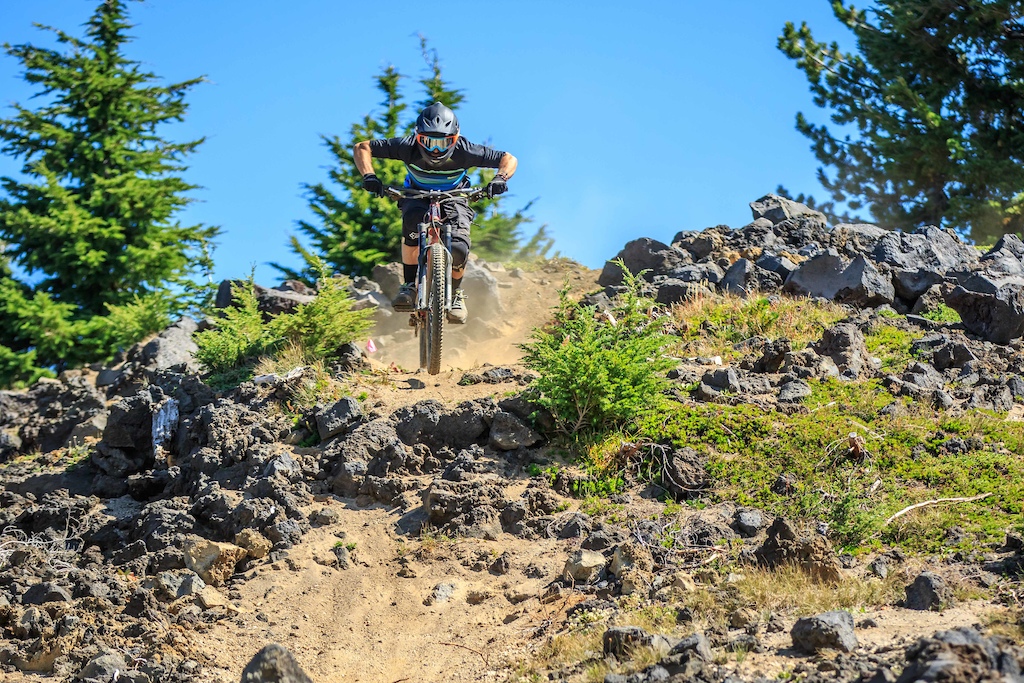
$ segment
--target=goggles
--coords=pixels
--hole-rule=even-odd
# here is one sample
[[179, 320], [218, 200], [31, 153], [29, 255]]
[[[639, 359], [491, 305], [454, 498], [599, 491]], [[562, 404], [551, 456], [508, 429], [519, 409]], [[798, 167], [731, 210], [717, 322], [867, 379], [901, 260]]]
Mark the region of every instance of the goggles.
[[446, 136], [433, 136], [417, 133], [415, 137], [417, 143], [419, 144], [429, 152], [442, 152], [446, 151], [454, 145], [458, 139], [458, 135]]

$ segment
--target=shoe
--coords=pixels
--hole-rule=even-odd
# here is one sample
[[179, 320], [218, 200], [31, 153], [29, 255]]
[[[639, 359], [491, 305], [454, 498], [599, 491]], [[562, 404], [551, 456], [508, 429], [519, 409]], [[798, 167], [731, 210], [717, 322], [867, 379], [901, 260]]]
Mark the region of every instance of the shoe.
[[465, 293], [461, 288], [454, 291], [451, 309], [447, 315], [448, 322], [454, 324], [465, 324], [468, 312], [465, 301]]
[[397, 312], [411, 312], [415, 310], [416, 287], [414, 283], [406, 283], [401, 285], [397, 296], [393, 299], [392, 304], [393, 309]]

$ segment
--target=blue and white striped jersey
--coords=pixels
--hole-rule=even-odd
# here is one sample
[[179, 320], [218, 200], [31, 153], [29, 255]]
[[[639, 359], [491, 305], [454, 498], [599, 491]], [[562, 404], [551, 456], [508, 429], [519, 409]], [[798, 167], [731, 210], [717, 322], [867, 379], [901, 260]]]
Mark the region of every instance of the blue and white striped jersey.
[[475, 167], [498, 168], [504, 152], [470, 142], [460, 136], [450, 157], [446, 160], [435, 162], [424, 155], [412, 136], [396, 138], [370, 140], [371, 156], [378, 158], [397, 159], [405, 162], [408, 173], [405, 182], [406, 187], [421, 189], [448, 190], [470, 185], [467, 175], [468, 170]]

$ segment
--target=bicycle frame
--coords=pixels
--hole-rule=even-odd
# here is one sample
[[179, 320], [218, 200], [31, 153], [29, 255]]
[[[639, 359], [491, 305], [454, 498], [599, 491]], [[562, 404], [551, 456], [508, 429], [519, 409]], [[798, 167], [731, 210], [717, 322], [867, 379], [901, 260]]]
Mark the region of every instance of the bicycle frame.
[[431, 245], [440, 242], [448, 253], [444, 308], [446, 312], [451, 311], [452, 286], [451, 228], [443, 222], [441, 215], [441, 204], [446, 200], [464, 198], [470, 201], [486, 195], [486, 188], [478, 187], [462, 188], [451, 190], [418, 190], [407, 188], [385, 187], [385, 194], [394, 200], [407, 199], [424, 199], [428, 201], [428, 208], [425, 221], [419, 224], [419, 231], [416, 311], [413, 315], [423, 314], [428, 306], [428, 293], [425, 284], [427, 255]]
[[444, 312], [448, 312], [451, 308], [452, 292], [451, 288], [452, 272], [451, 243], [451, 227], [443, 223], [440, 214], [440, 200], [431, 198], [425, 221], [419, 224], [419, 246], [417, 280], [417, 312], [425, 311], [428, 306], [426, 280], [427, 269], [426, 264], [430, 246], [439, 242], [443, 244], [448, 257], [446, 263]]

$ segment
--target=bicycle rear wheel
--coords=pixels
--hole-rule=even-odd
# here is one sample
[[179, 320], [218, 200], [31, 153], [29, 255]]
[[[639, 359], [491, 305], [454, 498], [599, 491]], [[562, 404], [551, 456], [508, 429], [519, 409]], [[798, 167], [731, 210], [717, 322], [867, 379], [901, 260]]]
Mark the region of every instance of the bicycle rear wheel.
[[436, 243], [430, 246], [428, 258], [429, 267], [428, 274], [428, 284], [429, 288], [426, 331], [427, 368], [429, 375], [439, 374], [443, 342], [443, 327], [445, 315], [445, 304], [446, 253], [443, 245]]

